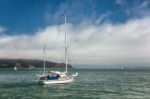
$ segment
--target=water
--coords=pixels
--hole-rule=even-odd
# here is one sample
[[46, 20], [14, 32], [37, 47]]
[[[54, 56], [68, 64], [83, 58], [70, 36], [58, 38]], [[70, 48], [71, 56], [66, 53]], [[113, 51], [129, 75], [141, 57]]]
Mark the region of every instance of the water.
[[35, 80], [34, 74], [38, 74], [41, 70], [37, 69], [31, 70], [25, 70], [15, 71], [12, 69], [0, 69], [0, 99], [150, 99], [150, 71], [148, 70], [106, 70], [86, 69], [79, 69], [75, 70], [79, 73], [79, 75], [74, 82], [67, 84], [58, 84], [46, 86], [47, 85], [38, 85]]

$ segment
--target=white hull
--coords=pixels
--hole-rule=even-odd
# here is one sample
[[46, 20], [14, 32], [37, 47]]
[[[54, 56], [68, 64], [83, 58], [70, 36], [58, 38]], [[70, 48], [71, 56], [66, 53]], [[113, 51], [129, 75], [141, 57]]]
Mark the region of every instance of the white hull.
[[14, 70], [17, 71], [17, 67], [14, 67]]
[[38, 82], [41, 84], [62, 84], [69, 83], [74, 81], [74, 78], [70, 78], [72, 79], [61, 80], [63, 79], [53, 80], [39, 80]]

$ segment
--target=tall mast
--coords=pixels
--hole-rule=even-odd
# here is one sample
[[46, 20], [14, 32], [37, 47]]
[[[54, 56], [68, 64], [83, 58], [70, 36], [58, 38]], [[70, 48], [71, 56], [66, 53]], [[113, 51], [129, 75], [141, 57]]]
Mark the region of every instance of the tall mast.
[[65, 60], [66, 68], [66, 72], [67, 74], [68, 62], [68, 40], [67, 29], [66, 20], [67, 22], [66, 17], [66, 11], [65, 13]]
[[45, 77], [45, 65], [46, 57], [45, 44], [43, 46], [43, 53], [44, 61], [43, 68], [44, 66], [43, 70], [43, 74]]

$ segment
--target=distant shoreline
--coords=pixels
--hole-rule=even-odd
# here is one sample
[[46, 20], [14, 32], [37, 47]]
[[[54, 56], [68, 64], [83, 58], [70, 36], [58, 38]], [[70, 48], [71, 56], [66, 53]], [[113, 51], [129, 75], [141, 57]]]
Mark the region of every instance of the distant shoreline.
[[[0, 59], [0, 68], [15, 68], [13, 67], [22, 68], [42, 68], [43, 66], [43, 60], [31, 59]], [[65, 63], [58, 63], [54, 62], [46, 61], [46, 67], [49, 68], [65, 68]], [[68, 68], [73, 68], [72, 65], [68, 65]]]

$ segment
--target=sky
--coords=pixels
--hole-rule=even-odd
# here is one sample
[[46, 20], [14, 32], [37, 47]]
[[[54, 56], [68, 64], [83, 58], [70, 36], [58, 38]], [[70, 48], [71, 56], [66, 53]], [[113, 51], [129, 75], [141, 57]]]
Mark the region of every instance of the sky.
[[27, 59], [43, 59], [42, 48], [44, 43], [46, 46], [46, 56], [48, 61], [60, 62], [64, 62], [64, 31], [65, 33], [64, 24], [64, 11], [68, 12], [67, 13], [67, 32], [69, 33], [70, 43], [70, 63], [78, 67], [82, 66], [85, 67], [104, 67], [127, 66], [131, 67], [136, 66], [146, 66], [150, 67], [150, 27], [150, 0], [0, 0], [0, 58]]

